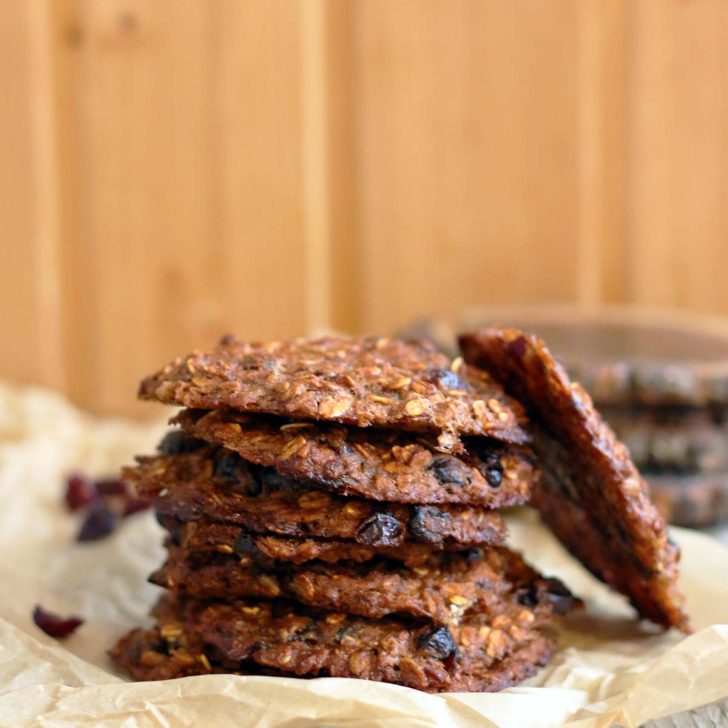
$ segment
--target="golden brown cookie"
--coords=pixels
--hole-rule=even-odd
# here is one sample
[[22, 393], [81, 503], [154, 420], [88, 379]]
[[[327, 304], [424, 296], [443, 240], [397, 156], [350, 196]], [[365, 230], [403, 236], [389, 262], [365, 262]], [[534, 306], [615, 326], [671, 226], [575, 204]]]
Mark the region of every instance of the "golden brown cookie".
[[473, 545], [500, 543], [506, 538], [506, 528], [498, 513], [480, 508], [460, 505], [425, 506], [388, 503], [343, 497], [317, 489], [312, 484], [292, 481], [277, 474], [274, 470], [252, 466], [234, 452], [208, 446], [191, 452], [138, 458], [139, 466], [124, 469], [124, 477], [133, 484], [140, 496], [151, 499], [157, 512], [185, 521], [206, 520], [237, 524], [254, 533], [268, 533], [282, 536], [350, 539], [366, 546], [397, 546], [410, 541], [439, 545], [451, 542]]
[[471, 546], [452, 542], [434, 547], [430, 544], [407, 541], [397, 546], [365, 546], [352, 540], [301, 538], [291, 538], [250, 533], [236, 525], [201, 521], [182, 522], [175, 518], [158, 514], [157, 520], [169, 533], [173, 543], [184, 548], [199, 550], [215, 550], [221, 553], [235, 553], [240, 556], [249, 556], [262, 565], [302, 564], [315, 560], [331, 563], [342, 561], [363, 563], [379, 556], [401, 562], [411, 567], [419, 565], [428, 560], [433, 553], [442, 550], [470, 550]]
[[539, 338], [513, 329], [486, 329], [460, 337], [460, 345], [466, 361], [487, 371], [528, 409], [534, 433], [534, 448], [544, 475], [534, 494], [534, 503], [547, 523], [572, 553], [598, 577], [627, 596], [642, 616], [664, 626], [689, 630], [688, 618], [682, 610], [684, 599], [677, 585], [679, 550], [669, 539], [666, 524], [650, 500], [649, 489], [633, 464], [627, 451], [595, 410], [589, 397], [579, 385], [570, 381], [566, 373]]
[[[233, 665], [249, 666], [252, 661], [265, 669], [294, 676], [321, 676], [350, 677], [396, 683], [431, 692], [448, 691], [495, 691], [517, 683], [533, 674], [547, 661], [554, 649], [554, 639], [531, 626], [527, 610], [516, 620], [495, 618], [489, 625], [484, 619], [475, 619], [450, 628], [434, 624], [416, 625], [392, 618], [373, 621], [358, 617], [300, 609], [287, 602], [259, 602], [244, 600], [227, 603], [208, 603], [182, 599], [166, 593], [154, 610], [159, 622], [157, 632], [136, 632], [123, 638], [111, 655], [137, 679], [155, 679], [144, 666], [138, 666], [142, 655], [151, 652], [162, 657], [146, 654], [146, 660], [164, 662], [165, 655], [174, 655], [187, 644], [194, 644], [200, 673], [220, 671]], [[175, 662], [167, 662], [162, 673], [166, 677], [175, 667]], [[164, 646], [155, 644], [160, 636], [164, 639]]]
[[149, 578], [154, 584], [200, 599], [227, 599], [240, 597], [270, 599], [282, 597], [313, 607], [376, 619], [392, 614], [409, 615], [444, 623], [456, 623], [471, 613], [511, 616], [527, 608], [532, 611], [534, 624], [541, 624], [555, 612], [562, 614], [576, 606], [577, 601], [559, 580], [545, 578], [528, 566], [519, 555], [505, 548], [493, 547], [483, 551], [475, 549], [465, 553], [434, 553], [427, 562], [409, 569], [395, 562], [379, 559], [361, 564], [342, 562], [334, 564], [313, 563], [294, 568], [272, 568], [263, 566], [252, 558], [208, 550], [189, 550], [169, 544], [167, 562]]
[[318, 419], [362, 427], [373, 426], [441, 433], [439, 443], [442, 450], [459, 449], [458, 435], [487, 435], [507, 442], [522, 443], [529, 439], [521, 424], [523, 412], [489, 376], [452, 362], [428, 342], [371, 337], [306, 339], [264, 343], [247, 343], [225, 336], [218, 346], [207, 352], [197, 352], [175, 360], [142, 382], [139, 392], [141, 398], [192, 408], [207, 409], [229, 408], [247, 412], [274, 414], [296, 419]]
[[536, 476], [536, 469], [524, 449], [481, 438], [470, 439], [464, 443], [466, 451], [457, 456], [438, 452], [435, 435], [357, 428], [307, 421], [294, 422], [276, 417], [244, 414], [227, 410], [205, 411], [184, 410], [171, 420], [190, 435], [237, 452], [247, 461], [274, 468], [283, 476], [296, 480], [307, 480], [340, 494], [385, 501], [422, 504], [463, 503], [497, 508], [524, 503], [530, 497], [530, 487]]

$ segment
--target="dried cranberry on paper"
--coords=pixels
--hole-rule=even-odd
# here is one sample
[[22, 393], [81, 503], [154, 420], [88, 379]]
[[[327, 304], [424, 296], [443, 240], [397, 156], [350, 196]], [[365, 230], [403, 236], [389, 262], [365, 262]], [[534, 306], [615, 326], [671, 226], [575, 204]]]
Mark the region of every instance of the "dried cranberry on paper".
[[138, 512], [148, 509], [151, 505], [151, 501], [139, 497], [133, 496], [126, 499], [122, 516], [125, 518]]
[[79, 473], [73, 473], [68, 478], [66, 482], [66, 488], [64, 496], [65, 503], [70, 511], [74, 512], [91, 504], [97, 498], [98, 492], [95, 484], [89, 479]]
[[129, 496], [129, 488], [127, 484], [124, 480], [117, 478], [106, 478], [97, 480], [95, 483], [96, 488], [99, 494], [103, 496]]
[[118, 523], [119, 517], [116, 512], [112, 510], [104, 502], [96, 502], [89, 510], [78, 534], [76, 541], [83, 542], [98, 540], [111, 534], [115, 529]]
[[41, 630], [50, 636], [58, 639], [62, 639], [72, 634], [80, 625], [84, 623], [84, 619], [76, 616], [72, 616], [68, 618], [64, 618], [52, 612], [46, 610], [39, 605], [36, 605], [33, 611], [33, 621]]

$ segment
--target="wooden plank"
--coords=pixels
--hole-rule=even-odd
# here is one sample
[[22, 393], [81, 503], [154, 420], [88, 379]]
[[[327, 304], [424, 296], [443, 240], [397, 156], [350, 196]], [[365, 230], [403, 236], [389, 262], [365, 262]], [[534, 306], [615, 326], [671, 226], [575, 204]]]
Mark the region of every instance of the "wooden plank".
[[50, 118], [51, 90], [48, 21], [45, 3], [0, 2], [0, 85], [4, 89], [0, 99], [0, 152], [3, 162], [0, 166], [0, 217], [3, 227], [3, 263], [0, 267], [0, 335], [3, 341], [2, 375], [16, 381], [61, 386], [63, 382], [58, 312], [57, 239], [57, 217], [53, 131]]
[[357, 332], [362, 329], [365, 303], [360, 265], [362, 259], [358, 197], [359, 179], [359, 160], [357, 140], [357, 111], [359, 103], [356, 68], [356, 3], [327, 0], [325, 11], [325, 31], [324, 35], [327, 135], [329, 254], [330, 327], [340, 331]]
[[594, 308], [604, 304], [623, 302], [628, 294], [627, 257], [627, 115], [628, 89], [627, 44], [629, 32], [627, 4], [624, 0], [584, 0], [579, 6], [578, 53], [578, 70], [579, 88], [577, 153], [579, 180], [579, 198], [577, 206], [579, 264], [578, 269], [578, 301], [582, 308]]
[[63, 22], [67, 27], [60, 107], [64, 180], [64, 270], [68, 367], [75, 375], [69, 387], [74, 399], [97, 411], [149, 412], [148, 406], [132, 406], [138, 378], [172, 356], [211, 343], [227, 330], [250, 338], [295, 335], [306, 330], [312, 303], [306, 296], [307, 230], [303, 210], [303, 135], [300, 89], [301, 17], [289, 3], [116, 0], [84, 0], [69, 7]]
[[641, 728], [715, 728], [728, 724], [728, 698], [714, 703], [684, 712], [645, 723]]
[[300, 38], [301, 54], [301, 102], [302, 192], [305, 256], [306, 330], [312, 332], [326, 332], [331, 318], [330, 281], [331, 244], [330, 207], [329, 116], [327, 102], [328, 89], [326, 65], [329, 60], [327, 52], [327, 0], [309, 0], [301, 6]]
[[212, 237], [214, 163], [210, 116], [212, 18], [208, 6], [191, 1], [153, 3], [130, 0], [112, 0], [102, 3], [85, 0], [69, 5], [61, 21], [66, 28], [59, 100], [64, 198], [64, 279], [67, 368], [73, 374], [69, 389], [76, 400], [97, 411], [149, 411], [132, 409], [137, 382], [142, 374], [180, 349], [210, 337], [220, 324], [211, 294], [215, 285], [204, 247]]
[[466, 305], [518, 301], [575, 301], [579, 297], [577, 211], [579, 175], [575, 141], [578, 131], [578, 3], [568, 1], [493, 3], [465, 0], [446, 3], [374, 0], [356, 5], [357, 53], [359, 188], [363, 288], [366, 292], [364, 328], [385, 330], [428, 312], [456, 310]]
[[625, 302], [728, 313], [728, 300], [719, 270], [728, 263], [728, 136], [728, 5], [720, 0], [615, 0], [516, 0], [512, 3], [395, 1], [279, 0], [63, 0], [33, 3], [0, 2], [2, 80], [0, 214], [6, 233], [6, 265], [0, 269], [0, 332], [8, 344], [0, 372], [5, 377], [63, 387], [80, 403], [97, 411], [147, 413], [131, 404], [138, 377], [176, 353], [211, 342], [228, 329], [250, 338], [287, 336], [327, 327], [385, 332], [429, 312], [446, 313], [479, 304], [562, 302], [586, 306]]
[[219, 284], [225, 292], [226, 317], [230, 327], [245, 337], [277, 337], [299, 335], [308, 327], [306, 220], [304, 213], [304, 170], [301, 87], [301, 4], [279, 0], [263, 3], [231, 0], [220, 3], [219, 49], [216, 77], [218, 99], [221, 190], [221, 217], [219, 259], [220, 273]]
[[728, 210], [725, 203], [728, 192], [728, 6], [720, 0], [671, 1], [639, 0], [634, 6], [634, 38], [630, 61], [633, 72], [630, 125], [631, 187], [630, 231], [633, 274], [630, 299], [645, 304], [684, 308], [697, 311], [728, 312], [728, 297], [721, 272], [728, 264]]

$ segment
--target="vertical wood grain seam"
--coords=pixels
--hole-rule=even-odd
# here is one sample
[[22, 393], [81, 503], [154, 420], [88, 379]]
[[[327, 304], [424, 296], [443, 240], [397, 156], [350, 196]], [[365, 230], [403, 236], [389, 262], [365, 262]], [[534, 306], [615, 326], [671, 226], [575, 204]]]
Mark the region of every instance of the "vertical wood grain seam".
[[301, 0], [301, 66], [302, 144], [303, 166], [302, 184], [305, 257], [305, 277], [306, 323], [309, 334], [327, 331], [331, 327], [330, 274], [330, 216], [328, 168], [328, 142], [326, 64], [326, 0]]
[[29, 17], [31, 52], [31, 117], [33, 126], [32, 173], [35, 181], [34, 230], [34, 253], [36, 257], [34, 291], [37, 312], [35, 336], [38, 372], [44, 385], [62, 389], [65, 383], [61, 313], [60, 270], [60, 208], [57, 145], [54, 70], [55, 38], [54, 15], [49, 4], [45, 2], [29, 2], [27, 6]]
[[362, 282], [361, 278], [358, 195], [362, 181], [359, 172], [357, 117], [361, 104], [357, 75], [356, 50], [357, 7], [354, 3], [326, 0], [326, 78], [328, 175], [330, 215], [330, 258], [329, 277], [331, 326], [345, 332], [361, 332], [362, 315], [361, 304]]
[[627, 225], [628, 202], [627, 197], [628, 155], [627, 132], [629, 95], [626, 79], [628, 56], [628, 3], [621, 0], [605, 3], [595, 0], [586, 0], [578, 6], [580, 14], [578, 48], [578, 135], [577, 144], [579, 199], [577, 211], [578, 259], [577, 301], [584, 308], [588, 309], [623, 300], [628, 288], [624, 282], [624, 267], [628, 260]]
[[[54, 115], [58, 168], [59, 228], [58, 232], [60, 305], [63, 368], [66, 373], [65, 392], [76, 404], [93, 409], [98, 400], [95, 394], [101, 390], [98, 363], [101, 353], [99, 313], [93, 287], [95, 268], [92, 220], [97, 214], [97, 199], [93, 192], [95, 181], [89, 178], [89, 156], [94, 130], [88, 107], [91, 30], [88, 21], [89, 6], [80, 0], [56, 0], [51, 3], [56, 54], [54, 60]], [[96, 246], [105, 244], [99, 240]]]
[[640, 41], [639, 34], [641, 10], [640, 0], [636, 0], [627, 4], [626, 33], [626, 61], [627, 79], [626, 110], [627, 118], [626, 151], [625, 232], [627, 252], [625, 304], [638, 304], [639, 252], [636, 247], [639, 241], [638, 228], [638, 210], [636, 202], [636, 195], [639, 189], [638, 179], [639, 167], [637, 158], [638, 146], [636, 116], [639, 110], [636, 96], [639, 91], [641, 69], [637, 45]]
[[601, 175], [603, 160], [601, 144], [602, 132], [601, 120], [602, 108], [600, 69], [602, 50], [600, 40], [598, 0], [585, 0], [578, 5], [580, 17], [578, 28], [578, 136], [577, 145], [578, 183], [579, 187], [577, 213], [577, 302], [580, 307], [588, 309], [597, 306], [602, 298], [599, 261], [603, 242], [600, 227], [600, 223], [603, 213], [603, 189]]

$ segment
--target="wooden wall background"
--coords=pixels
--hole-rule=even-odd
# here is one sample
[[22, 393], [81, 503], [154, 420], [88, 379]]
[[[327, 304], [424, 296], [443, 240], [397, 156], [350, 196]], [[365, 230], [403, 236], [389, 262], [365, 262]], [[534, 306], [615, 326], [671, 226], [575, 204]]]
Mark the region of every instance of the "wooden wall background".
[[636, 303], [728, 314], [728, 2], [721, 0], [76, 0], [0, 0], [0, 217], [3, 233], [0, 291], [1, 377], [55, 386], [97, 412], [141, 412], [132, 402], [137, 379], [172, 355], [209, 343], [229, 329], [247, 337], [280, 337], [331, 327], [355, 331], [387, 331], [418, 315], [485, 303], [571, 302], [584, 308], [606, 303]]

